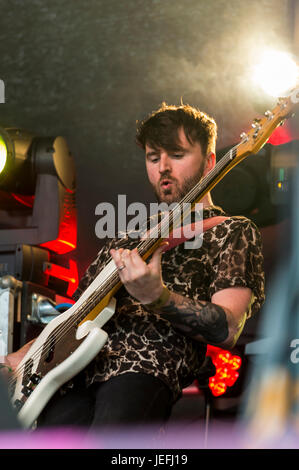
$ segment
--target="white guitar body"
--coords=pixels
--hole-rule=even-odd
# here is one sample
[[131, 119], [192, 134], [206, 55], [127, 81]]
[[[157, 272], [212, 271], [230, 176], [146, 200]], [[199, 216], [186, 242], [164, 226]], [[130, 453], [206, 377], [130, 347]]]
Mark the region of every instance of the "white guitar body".
[[[16, 379], [13, 384], [12, 403], [19, 410], [18, 417], [21, 423], [26, 428], [30, 428], [49, 400], [60, 387], [76, 375], [92, 361], [107, 341], [108, 335], [101, 327], [111, 318], [115, 311], [116, 300], [112, 297], [109, 303], [92, 321], [88, 320], [70, 329], [69, 325], [76, 313], [95, 291], [111, 270], [115, 269], [115, 264], [111, 261], [95, 279], [78, 300], [70, 309], [54, 318], [43, 330], [22, 360], [15, 372]], [[62, 347], [58, 348], [54, 345], [51, 351], [51, 339], [52, 335], [55, 341], [62, 342]], [[48, 343], [48, 357], [45, 357], [45, 347]]]

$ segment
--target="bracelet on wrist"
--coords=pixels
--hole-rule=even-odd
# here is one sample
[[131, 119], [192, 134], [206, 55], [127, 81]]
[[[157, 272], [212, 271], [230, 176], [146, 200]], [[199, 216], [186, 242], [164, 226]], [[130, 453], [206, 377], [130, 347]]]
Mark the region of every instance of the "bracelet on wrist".
[[148, 308], [160, 308], [166, 304], [169, 298], [171, 293], [165, 285], [161, 294], [158, 299], [148, 304], [143, 304]]

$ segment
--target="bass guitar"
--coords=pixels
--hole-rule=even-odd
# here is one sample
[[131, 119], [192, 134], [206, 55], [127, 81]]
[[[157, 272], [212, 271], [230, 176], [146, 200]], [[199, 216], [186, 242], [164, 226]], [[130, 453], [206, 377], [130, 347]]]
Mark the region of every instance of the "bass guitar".
[[[114, 297], [121, 284], [114, 261], [110, 259], [97, 276], [74, 305], [65, 312], [57, 316], [44, 328], [22, 360], [9, 381], [9, 390], [12, 403], [18, 413], [18, 418], [25, 428], [31, 427], [49, 400], [58, 389], [76, 375], [92, 361], [107, 341], [107, 334], [102, 328], [115, 312], [116, 301]], [[249, 155], [254, 154], [264, 145], [277, 126], [283, 123], [286, 118], [290, 117], [299, 100], [299, 88], [294, 90], [288, 97], [279, 99], [274, 109], [255, 119], [249, 132], [241, 134], [241, 141], [228, 152], [224, 156], [215, 166], [178, 204], [178, 208], [187, 207], [183, 204], [189, 203], [190, 210], [235, 166]], [[146, 260], [165, 238], [163, 234], [165, 228], [163, 224], [168, 223], [168, 230], [174, 230], [182, 220], [182, 214], [186, 217], [186, 210], [178, 211], [174, 208], [169, 214], [167, 220], [162, 219], [156, 227], [155, 235], [141, 239], [137, 246], [139, 254]]]

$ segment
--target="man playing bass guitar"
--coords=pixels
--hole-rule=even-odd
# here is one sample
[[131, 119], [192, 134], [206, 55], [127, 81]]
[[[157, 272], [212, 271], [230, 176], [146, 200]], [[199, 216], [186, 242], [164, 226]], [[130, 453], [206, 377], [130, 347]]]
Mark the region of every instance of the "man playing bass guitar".
[[[95, 358], [72, 382], [73, 387], [62, 387], [50, 400], [38, 419], [38, 426], [74, 425], [97, 429], [106, 426], [134, 424], [150, 424], [159, 426], [169, 418], [173, 406], [181, 396], [183, 388], [191, 384], [197, 376], [205, 358], [207, 343], [228, 349], [235, 345], [249, 316], [258, 312], [264, 301], [264, 275], [260, 232], [251, 221], [243, 217], [231, 217], [214, 205], [209, 192], [201, 199], [204, 221], [217, 216], [218, 223], [203, 232], [202, 244], [200, 248], [185, 249], [183, 243], [166, 250], [167, 246], [160, 244], [147, 262], [137, 252], [136, 241], [130, 237], [113, 239], [104, 245], [85, 273], [74, 296], [76, 301], [112, 256], [122, 285], [115, 296], [117, 300], [116, 312], [102, 328], [109, 334], [107, 342]], [[214, 169], [216, 161], [215, 152], [217, 129], [216, 123], [210, 116], [188, 105], [170, 106], [164, 104], [140, 124], [137, 131], [137, 143], [145, 152], [145, 164], [149, 181], [159, 202], [178, 203], [197, 183]], [[6, 360], [14, 367], [27, 347], [8, 356]]]

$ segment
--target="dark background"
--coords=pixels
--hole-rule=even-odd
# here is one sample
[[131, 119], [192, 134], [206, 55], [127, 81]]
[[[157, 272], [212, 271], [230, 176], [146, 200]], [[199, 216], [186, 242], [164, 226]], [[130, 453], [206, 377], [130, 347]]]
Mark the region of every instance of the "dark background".
[[286, 0], [208, 0], [50, 0], [1, 0], [0, 55], [0, 78], [5, 82], [6, 102], [0, 105], [0, 124], [5, 127], [15, 126], [26, 129], [38, 135], [61, 135], [65, 137], [75, 160], [77, 175], [78, 248], [71, 256], [77, 260], [80, 277], [103, 243], [96, 237], [94, 228], [99, 216], [95, 216], [95, 206], [101, 202], [117, 203], [117, 194], [127, 194], [127, 204], [136, 201], [148, 203], [154, 199], [146, 179], [143, 154], [134, 144], [136, 121], [144, 118], [163, 101], [172, 104], [179, 104], [181, 100], [196, 106], [213, 116], [219, 125], [218, 150], [237, 143], [240, 133], [249, 127], [252, 119], [260, 112], [275, 104], [255, 88], [251, 80], [251, 71], [261, 49], [269, 47], [293, 51], [294, 43], [294, 2]]

